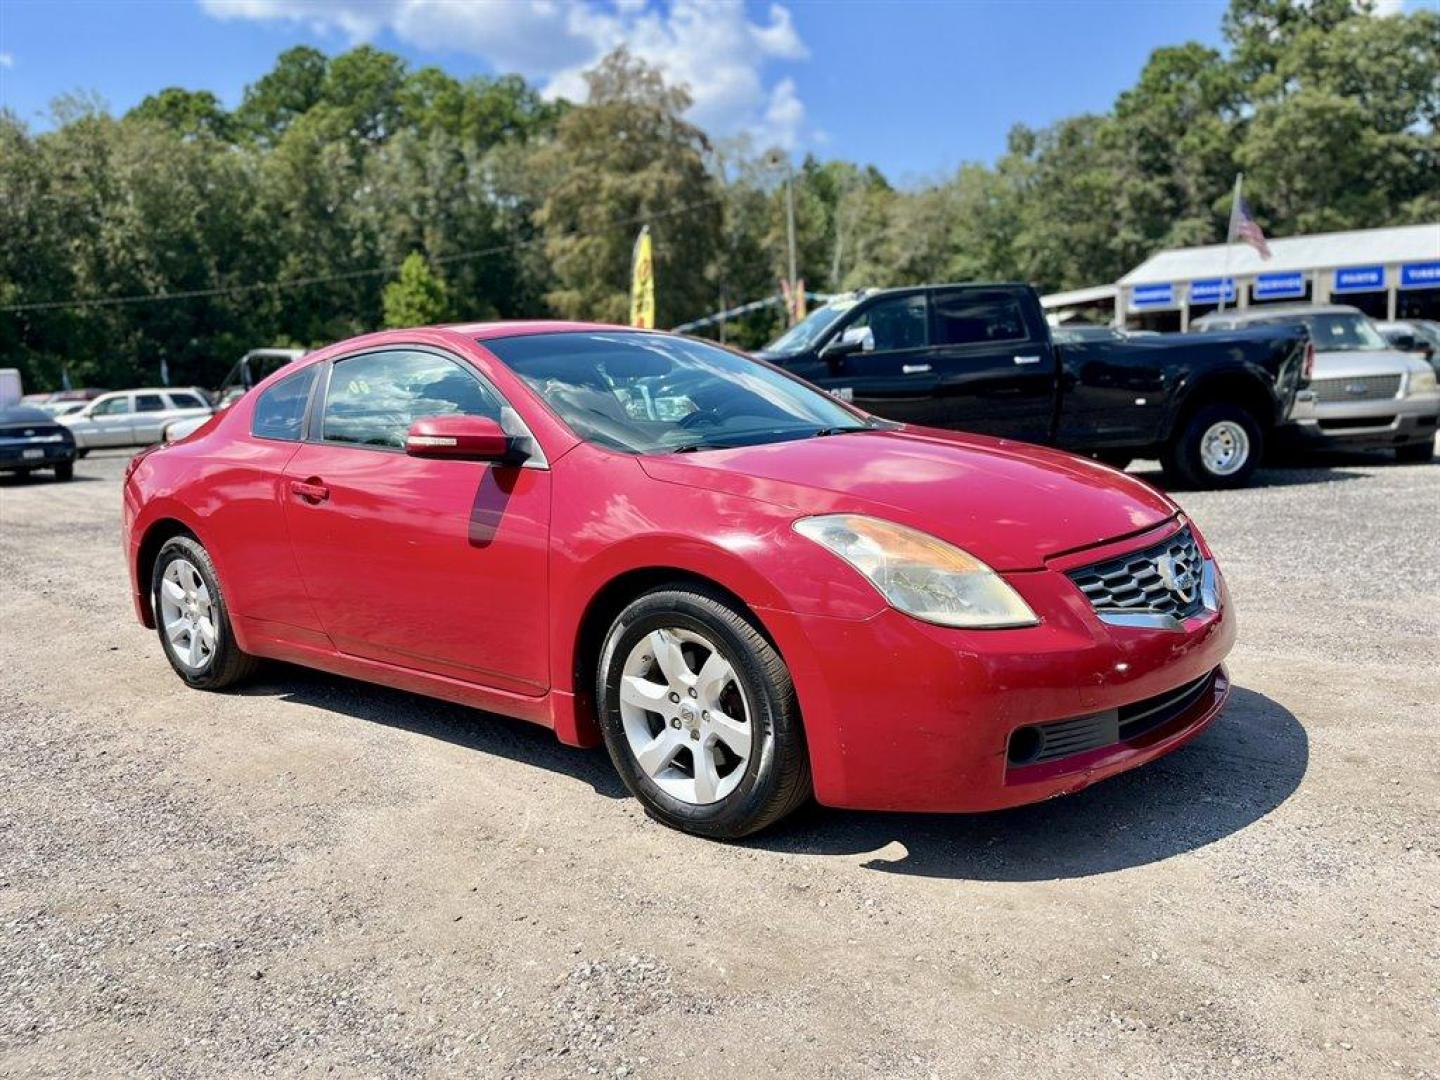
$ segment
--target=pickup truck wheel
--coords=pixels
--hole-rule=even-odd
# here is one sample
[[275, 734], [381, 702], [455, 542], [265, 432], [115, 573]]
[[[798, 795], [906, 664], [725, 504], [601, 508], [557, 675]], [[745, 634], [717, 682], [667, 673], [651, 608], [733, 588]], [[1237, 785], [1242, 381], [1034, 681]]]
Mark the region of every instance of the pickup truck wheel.
[[1263, 432], [1251, 413], [1238, 405], [1218, 403], [1199, 408], [1183, 425], [1177, 436], [1162, 454], [1162, 464], [1168, 476], [1187, 487], [1207, 489], [1240, 487], [1247, 483], [1260, 461], [1264, 446]]
[[1422, 464], [1430, 462], [1434, 459], [1434, 440], [1411, 444], [1397, 448], [1395, 452], [1397, 462], [1404, 464]]

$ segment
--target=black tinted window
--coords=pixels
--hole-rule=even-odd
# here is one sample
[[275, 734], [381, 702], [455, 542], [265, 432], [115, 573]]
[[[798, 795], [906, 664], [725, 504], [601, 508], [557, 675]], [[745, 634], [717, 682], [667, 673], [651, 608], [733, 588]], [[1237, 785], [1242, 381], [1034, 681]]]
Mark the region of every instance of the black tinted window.
[[138, 394], [135, 399], [137, 412], [155, 412], [166, 411], [168, 407], [166, 402], [160, 394]]
[[878, 352], [921, 347], [927, 344], [926, 311], [924, 294], [881, 299], [845, 325], [846, 330], [852, 327], [870, 327], [874, 338], [874, 350]]
[[403, 449], [407, 430], [415, 420], [433, 416], [459, 414], [501, 419], [501, 403], [476, 377], [445, 357], [423, 351], [392, 351], [364, 355], [342, 361], [334, 367], [327, 392], [323, 423], [323, 438], [327, 441]]
[[317, 368], [313, 365], [300, 372], [275, 384], [262, 393], [257, 401], [252, 421], [252, 434], [258, 437], [294, 441], [301, 438], [306, 407]]
[[967, 290], [963, 292], [937, 294], [933, 300], [935, 345], [960, 345], [1022, 340], [1028, 336], [1018, 298], [1008, 293], [978, 290]]

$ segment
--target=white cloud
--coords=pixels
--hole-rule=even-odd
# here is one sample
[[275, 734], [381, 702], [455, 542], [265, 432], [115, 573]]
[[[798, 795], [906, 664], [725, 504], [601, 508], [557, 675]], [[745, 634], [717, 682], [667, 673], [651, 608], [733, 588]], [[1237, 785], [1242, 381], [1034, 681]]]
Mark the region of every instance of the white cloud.
[[1405, 4], [1404, 0], [1373, 0], [1372, 13], [1378, 17], [1383, 17], [1402, 14]]
[[14, 67], [15, 63], [13, 55], [7, 52], [0, 52], [0, 68], [10, 69]]
[[809, 54], [786, 8], [777, 3], [753, 21], [740, 0], [671, 0], [667, 3], [622, 0], [603, 5], [589, 0], [369, 0], [199, 0], [208, 13], [224, 19], [282, 20], [339, 32], [353, 41], [369, 40], [384, 29], [417, 48], [439, 51], [460, 51], [483, 57], [499, 71], [517, 71], [538, 82], [548, 95], [584, 99], [583, 72], [619, 44], [626, 44], [634, 54], [659, 67], [670, 81], [688, 85], [695, 102], [690, 117], [708, 131], [721, 136], [747, 131], [759, 140], [793, 149], [806, 137], [804, 106], [790, 77], [775, 79], [769, 69], [776, 62], [803, 60]]

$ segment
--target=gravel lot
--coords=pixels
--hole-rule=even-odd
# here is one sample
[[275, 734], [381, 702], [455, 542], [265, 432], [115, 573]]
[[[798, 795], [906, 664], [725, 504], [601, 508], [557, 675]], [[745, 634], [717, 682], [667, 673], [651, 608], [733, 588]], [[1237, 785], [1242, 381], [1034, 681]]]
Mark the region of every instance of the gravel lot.
[[664, 1077], [1440, 1076], [1440, 465], [1401, 467], [1368, 456], [1265, 472], [1255, 489], [1181, 496], [1222, 557], [1242, 624], [1230, 667], [1238, 689], [1226, 714], [1193, 745], [1148, 768], [1040, 807], [962, 819], [809, 810], [754, 841], [732, 847], [688, 838], [651, 823], [626, 796], [602, 753], [565, 749], [543, 730], [380, 688], [277, 665], [238, 695], [186, 691], [130, 610], [118, 535], [121, 456], [91, 455], [70, 484], [0, 480], [0, 1076], [303, 1074]]

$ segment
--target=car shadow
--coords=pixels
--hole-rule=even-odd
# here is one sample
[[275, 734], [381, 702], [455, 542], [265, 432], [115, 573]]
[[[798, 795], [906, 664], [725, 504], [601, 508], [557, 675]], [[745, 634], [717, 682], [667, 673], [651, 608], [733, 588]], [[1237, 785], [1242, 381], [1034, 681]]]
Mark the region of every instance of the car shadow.
[[744, 843], [763, 850], [806, 855], [873, 855], [860, 865], [887, 873], [949, 879], [1026, 882], [1085, 877], [1148, 864], [1199, 848], [1238, 832], [1272, 812], [1296, 790], [1308, 767], [1308, 737], [1292, 712], [1259, 692], [1236, 688], [1224, 712], [1198, 738], [1168, 756], [1067, 797], [1015, 809], [976, 815], [878, 814], [810, 808]]
[[374, 684], [268, 660], [257, 677], [236, 692], [242, 695], [279, 698], [441, 740], [469, 750], [502, 757], [556, 773], [569, 775], [590, 785], [598, 794], [615, 799], [630, 797], [603, 748], [586, 750], [563, 745], [550, 729], [528, 722]]
[[11, 473], [0, 473], [0, 487], [17, 487], [63, 485], [77, 483], [97, 482], [106, 478], [84, 475], [77, 472], [70, 481], [61, 481], [56, 479], [51, 471], [41, 470], [38, 476], [34, 473], [19, 474]]
[[[1341, 464], [1370, 468], [1385, 467], [1389, 464], [1382, 458], [1357, 462], [1352, 458], [1330, 465], [1309, 463], [1302, 465], [1265, 465], [1257, 470], [1240, 491], [1276, 487], [1335, 483], [1363, 479], [1368, 473], [1334, 467]], [[1160, 490], [1182, 492], [1193, 490], [1182, 485], [1168, 483], [1162, 469], [1147, 462], [1131, 468], [1129, 474]]]
[[[1224, 712], [1195, 740], [1166, 757], [1066, 797], [1006, 811], [969, 815], [900, 814], [833, 810], [813, 804], [741, 845], [776, 853], [839, 856], [871, 855], [860, 864], [871, 871], [937, 878], [1022, 882], [1084, 877], [1148, 864], [1199, 848], [1236, 833], [1272, 812], [1296, 790], [1308, 767], [1308, 737], [1292, 712], [1259, 692], [1236, 687]], [[578, 779], [604, 797], [619, 799], [629, 796], [603, 749], [581, 750], [561, 744], [551, 731], [533, 724], [373, 684], [277, 663], [268, 663], [259, 679], [238, 692], [246, 695], [274, 697], [405, 730]]]

